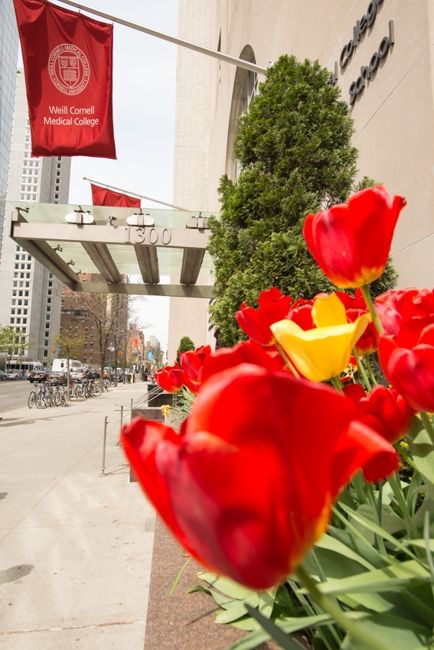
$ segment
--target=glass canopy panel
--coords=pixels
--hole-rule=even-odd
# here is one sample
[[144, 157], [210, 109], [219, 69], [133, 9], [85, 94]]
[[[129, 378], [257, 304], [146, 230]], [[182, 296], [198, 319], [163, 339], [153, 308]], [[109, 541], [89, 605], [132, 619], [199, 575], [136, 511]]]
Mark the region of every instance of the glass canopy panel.
[[7, 212], [11, 212], [18, 207], [24, 210], [28, 208], [28, 212], [23, 215], [28, 223], [65, 224], [65, 215], [72, 212], [81, 210], [92, 214], [97, 225], [110, 225], [110, 217], [116, 217], [116, 225], [126, 225], [127, 217], [134, 214], [148, 215], [154, 219], [156, 227], [166, 228], [183, 228], [191, 225], [193, 220], [199, 217], [208, 218], [214, 213], [193, 211], [190, 212], [166, 209], [154, 209], [146, 208], [140, 209], [99, 206], [51, 204], [17, 201], [7, 201], [6, 206]]
[[[21, 207], [24, 219], [31, 224], [58, 225], [65, 225], [69, 228], [65, 221], [65, 215], [79, 208], [92, 214], [97, 225], [110, 225], [111, 220], [115, 228], [125, 226], [127, 217], [140, 211], [128, 208], [76, 205], [42, 204], [33, 202], [14, 201], [6, 203], [6, 215]], [[75, 273], [86, 273], [99, 274], [98, 269], [80, 242], [66, 240], [58, 241], [46, 238], [46, 241]], [[154, 219], [155, 228], [167, 228], [184, 229], [189, 225], [192, 232], [198, 229], [190, 227], [196, 225], [198, 219], [210, 217], [213, 213], [201, 212], [191, 212], [163, 209], [143, 209], [142, 213]], [[170, 282], [179, 284], [183, 255], [183, 249], [166, 247], [158, 245], [156, 249], [161, 282], [170, 278]], [[121, 275], [137, 276], [141, 282], [140, 270], [133, 245], [121, 243], [106, 245]], [[197, 284], [213, 285], [213, 264], [209, 253], [205, 251]], [[71, 225], [71, 238], [76, 231], [77, 225]], [[117, 218], [114, 223], [112, 217]]]

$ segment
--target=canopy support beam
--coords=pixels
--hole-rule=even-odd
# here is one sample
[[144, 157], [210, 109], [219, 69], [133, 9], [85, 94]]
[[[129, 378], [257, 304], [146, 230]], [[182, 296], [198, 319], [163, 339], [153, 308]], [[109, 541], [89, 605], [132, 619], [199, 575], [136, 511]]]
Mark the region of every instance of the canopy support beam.
[[157, 252], [155, 247], [142, 245], [135, 245], [134, 248], [142, 277], [144, 283], [149, 284], [158, 284], [160, 279]]

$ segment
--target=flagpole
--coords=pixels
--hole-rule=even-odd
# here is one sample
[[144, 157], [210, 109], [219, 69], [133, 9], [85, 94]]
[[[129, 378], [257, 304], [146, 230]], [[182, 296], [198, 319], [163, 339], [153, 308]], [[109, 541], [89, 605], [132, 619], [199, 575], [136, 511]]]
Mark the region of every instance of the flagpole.
[[125, 20], [89, 7], [71, 0], [57, 0], [60, 2], [95, 15], [110, 21], [167, 41], [175, 44], [181, 47], [187, 48], [225, 62], [256, 73], [264, 75], [267, 73], [267, 69], [245, 60], [230, 56], [221, 52], [204, 47], [140, 25]]
[[89, 181], [89, 182], [99, 186], [133, 196], [139, 197], [157, 203], [182, 211], [191, 212], [191, 210], [160, 200], [141, 194], [133, 192], [107, 184], [85, 177], [83, 177], [83, 181]]

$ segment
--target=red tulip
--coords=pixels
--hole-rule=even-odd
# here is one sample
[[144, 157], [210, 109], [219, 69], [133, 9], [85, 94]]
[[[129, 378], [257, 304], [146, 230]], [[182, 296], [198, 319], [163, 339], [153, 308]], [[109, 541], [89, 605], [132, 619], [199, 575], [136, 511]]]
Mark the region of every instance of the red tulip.
[[283, 368], [285, 362], [280, 354], [275, 350], [266, 350], [258, 344], [253, 341], [246, 341], [237, 344], [231, 348], [221, 348], [212, 353], [206, 360], [202, 372], [202, 380], [204, 381], [212, 375], [227, 369], [246, 363], [257, 365], [270, 370], [279, 370]]
[[196, 393], [199, 389], [202, 382], [202, 370], [207, 358], [211, 355], [211, 348], [208, 344], [207, 346], [201, 346], [195, 350], [183, 352], [180, 356], [180, 361], [181, 367], [184, 372], [184, 378], [186, 386], [191, 392]]
[[416, 411], [434, 412], [434, 323], [425, 327], [425, 318], [415, 318], [402, 324], [398, 334], [394, 336], [381, 336], [379, 346], [379, 359], [384, 372], [390, 382], [405, 398]]
[[136, 419], [124, 428], [122, 435], [123, 448], [144, 490], [172, 532], [190, 553], [212, 571], [225, 575], [253, 589], [262, 590], [273, 586], [289, 575], [327, 526], [333, 502], [342, 488], [360, 468], [370, 480], [377, 480], [397, 468], [397, 457], [392, 447], [375, 432], [361, 423], [353, 421], [358, 408], [351, 400], [324, 385], [298, 380], [286, 373], [248, 364], [243, 364], [214, 375], [202, 385], [191, 413], [184, 423], [181, 436], [162, 424]]
[[167, 366], [155, 373], [155, 379], [159, 386], [169, 393], [175, 393], [179, 391], [185, 383], [185, 376], [183, 371], [179, 365], [177, 363]]
[[239, 327], [253, 340], [262, 345], [268, 346], [273, 344], [274, 340], [270, 329], [270, 325], [286, 317], [289, 308], [292, 301], [291, 297], [284, 295], [278, 288], [272, 288], [261, 293], [258, 300], [258, 308], [255, 309], [243, 303], [235, 315]]
[[312, 300], [301, 299], [299, 297], [290, 308], [286, 317], [289, 320], [291, 320], [301, 327], [305, 331], [312, 329], [315, 327], [312, 317], [313, 298]]
[[359, 420], [379, 433], [387, 440], [391, 443], [396, 442], [408, 432], [411, 420], [414, 414], [414, 410], [409, 405], [405, 399], [395, 390], [382, 385], [378, 385], [367, 394], [359, 384], [354, 384], [344, 387], [345, 395], [352, 398], [359, 406], [360, 411]]
[[408, 289], [390, 290], [385, 292], [375, 299], [375, 307], [379, 315], [384, 331], [384, 335], [397, 335], [403, 325], [411, 319], [417, 319], [426, 326], [434, 321], [434, 291], [426, 289], [406, 288]]
[[346, 204], [335, 205], [324, 211], [307, 215], [304, 225], [303, 234], [310, 252], [319, 266], [330, 281], [340, 288], [354, 288], [368, 284], [382, 275], [388, 258], [395, 226], [401, 210], [407, 201], [401, 196], [389, 197], [384, 187], [378, 186], [363, 190], [353, 195]]

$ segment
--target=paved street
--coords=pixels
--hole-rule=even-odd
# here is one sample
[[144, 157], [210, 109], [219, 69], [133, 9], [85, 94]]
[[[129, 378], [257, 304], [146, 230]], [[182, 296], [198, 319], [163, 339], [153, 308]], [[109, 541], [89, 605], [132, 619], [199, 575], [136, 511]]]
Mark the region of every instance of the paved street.
[[0, 381], [0, 416], [4, 416], [5, 413], [27, 405], [27, 399], [32, 385], [28, 380], [8, 381]]
[[[142, 495], [136, 483], [129, 483], [129, 471], [117, 442], [119, 430], [119, 408], [122, 403], [128, 412], [131, 398], [137, 400], [145, 394], [145, 384], [138, 383], [113, 389], [99, 397], [73, 404], [68, 408], [28, 409], [27, 405], [9, 410], [11, 384], [0, 385], [1, 402], [6, 406], [0, 426], [0, 454], [2, 461], [0, 484], [0, 650], [7, 650], [110, 650], [142, 650], [143, 646], [153, 540], [154, 512]], [[106, 476], [101, 476], [104, 415], [109, 417]], [[30, 384], [21, 382], [16, 391], [28, 390]]]

